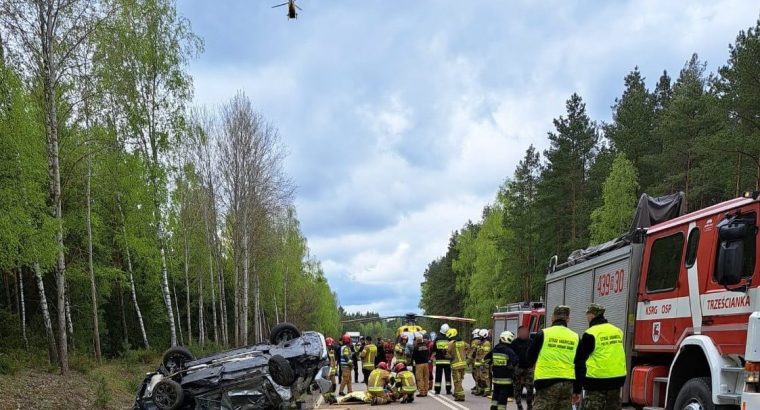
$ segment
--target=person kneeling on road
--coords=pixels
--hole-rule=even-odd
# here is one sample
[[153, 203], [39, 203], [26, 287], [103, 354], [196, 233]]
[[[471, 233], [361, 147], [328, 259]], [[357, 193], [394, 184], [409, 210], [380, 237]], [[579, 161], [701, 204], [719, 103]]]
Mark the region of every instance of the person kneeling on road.
[[371, 396], [371, 405], [383, 405], [391, 402], [391, 397], [387, 389], [390, 382], [390, 377], [391, 377], [388, 366], [386, 362], [380, 362], [377, 368], [370, 373], [367, 388], [368, 395]]
[[415, 378], [411, 371], [408, 370], [405, 364], [400, 363], [395, 366], [395, 382], [393, 386], [393, 398], [400, 400], [401, 403], [410, 403], [414, 401], [414, 396], [416, 392], [416, 383]]
[[625, 382], [627, 372], [625, 351], [623, 345], [623, 334], [622, 330], [611, 324], [604, 317], [605, 308], [598, 304], [591, 304], [586, 311], [590, 326], [582, 336], [575, 358], [575, 375], [576, 379], [573, 388], [573, 403], [578, 404], [581, 400], [581, 389], [585, 390], [585, 397], [583, 403], [583, 410], [617, 410], [621, 408], [621, 389]]
[[492, 380], [494, 387], [490, 410], [506, 410], [507, 402], [512, 393], [513, 387], [514, 368], [519, 363], [519, 358], [512, 348], [511, 343], [515, 339], [515, 335], [510, 331], [505, 331], [500, 334], [499, 341], [493, 349], [485, 356], [485, 360], [492, 363], [492, 370], [493, 376]]

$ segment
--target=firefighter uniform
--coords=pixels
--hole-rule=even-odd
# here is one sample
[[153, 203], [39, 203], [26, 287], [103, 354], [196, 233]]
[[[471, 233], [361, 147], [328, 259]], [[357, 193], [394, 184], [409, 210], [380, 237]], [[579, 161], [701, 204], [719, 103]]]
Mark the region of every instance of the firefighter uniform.
[[367, 343], [361, 351], [360, 354], [360, 358], [362, 363], [362, 367], [363, 379], [366, 384], [368, 382], [369, 376], [372, 371], [375, 367], [375, 359], [378, 353], [377, 346], [372, 343], [372, 339], [369, 337], [367, 337]]
[[414, 364], [415, 376], [417, 383], [417, 388], [419, 391], [418, 397], [426, 397], [429, 389], [429, 369], [428, 365], [430, 361], [430, 350], [427, 343], [419, 337], [415, 342], [413, 350], [412, 359]]
[[499, 342], [492, 351], [487, 354], [486, 360], [492, 362], [493, 383], [494, 389], [491, 401], [491, 410], [506, 410], [508, 398], [512, 395], [513, 387], [514, 369], [520, 359], [508, 343]]
[[344, 385], [347, 388], [347, 392], [351, 394], [352, 391], [351, 374], [354, 364], [352, 359], [353, 351], [351, 344], [348, 344], [343, 344], [340, 348], [340, 358], [339, 356], [341, 375], [341, 382], [339, 388], [339, 394], [343, 394]]
[[331, 388], [330, 392], [334, 393], [337, 386], [336, 383], [336, 378], [338, 367], [338, 362], [336, 358], [336, 351], [334, 347], [330, 346], [327, 350], [328, 350], [329, 365], [330, 372], [329, 370], [329, 380], [331, 383]]
[[587, 310], [587, 314], [593, 315], [590, 326], [582, 336], [575, 358], [575, 379], [573, 394], [581, 394], [581, 390], [585, 390], [583, 405], [583, 410], [617, 410], [621, 408], [620, 388], [624, 385], [627, 373], [625, 352], [623, 344], [623, 334], [622, 330], [611, 324], [604, 317], [604, 307], [598, 304], [591, 304]]
[[450, 339], [447, 350], [448, 353], [451, 358], [451, 365], [452, 377], [454, 385], [454, 401], [464, 401], [465, 399], [464, 391], [462, 385], [463, 380], [466, 368], [466, 353], [467, 345], [457, 334], [456, 329], [451, 329], [449, 332]]
[[401, 401], [401, 403], [410, 403], [414, 401], [414, 396], [417, 390], [414, 374], [408, 370], [404, 370], [398, 373], [397, 372], [395, 379], [394, 394], [393, 398]]
[[370, 395], [372, 404], [386, 404], [390, 403], [391, 399], [386, 390], [386, 387], [390, 380], [390, 373], [388, 370], [377, 368], [370, 373], [367, 385], [367, 390], [369, 397]]
[[409, 361], [407, 356], [406, 353], [406, 344], [404, 343], [398, 343], [395, 345], [394, 352], [394, 356], [396, 365], [397, 364], [401, 363], [406, 365]]
[[442, 387], [442, 376], [444, 376], [445, 388], [447, 394], [451, 394], [451, 360], [448, 354], [448, 346], [449, 342], [444, 333], [441, 333], [435, 341], [434, 348], [435, 358], [434, 362], [435, 368], [435, 373], [434, 390], [435, 394], [440, 394]]
[[534, 379], [534, 384], [536, 391], [533, 406], [534, 410], [566, 410], [571, 408], [573, 385], [575, 378], [574, 360], [580, 337], [566, 326], [570, 313], [570, 307], [559, 305], [554, 310], [552, 326], [545, 329], [537, 334], [529, 350], [529, 360], [531, 364], [535, 364]]
[[467, 356], [469, 366], [472, 370], [472, 376], [475, 383], [474, 387], [470, 390], [472, 394], [477, 394], [479, 389], [478, 389], [480, 377], [480, 372], [479, 368], [475, 364], [475, 358], [479, 348], [481, 340], [477, 337], [472, 340]]
[[489, 363], [486, 359], [486, 357], [491, 351], [491, 342], [484, 338], [481, 342], [475, 358], [475, 366], [479, 369], [478, 390], [477, 395], [487, 396], [491, 394], [491, 383]]

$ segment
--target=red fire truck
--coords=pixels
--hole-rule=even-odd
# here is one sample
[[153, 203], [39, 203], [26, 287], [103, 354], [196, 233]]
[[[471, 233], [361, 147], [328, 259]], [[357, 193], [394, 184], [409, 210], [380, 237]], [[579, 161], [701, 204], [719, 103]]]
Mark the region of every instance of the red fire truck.
[[545, 326], [545, 311], [543, 302], [519, 302], [503, 306], [496, 306], [496, 312], [492, 314], [492, 335], [497, 338], [504, 330], [509, 330], [516, 334], [517, 328], [523, 326], [527, 327], [531, 333], [536, 333]]
[[556, 305], [562, 304], [571, 306], [570, 328], [580, 333], [586, 330], [585, 308], [591, 301], [606, 306], [606, 318], [624, 331], [629, 373], [623, 395], [624, 402], [643, 408], [688, 410], [725, 408], [747, 410], [760, 409], [760, 301], [760, 278], [758, 237], [759, 193], [753, 193], [638, 230], [629, 241], [570, 265], [551, 267], [546, 279], [546, 310], [551, 313]]

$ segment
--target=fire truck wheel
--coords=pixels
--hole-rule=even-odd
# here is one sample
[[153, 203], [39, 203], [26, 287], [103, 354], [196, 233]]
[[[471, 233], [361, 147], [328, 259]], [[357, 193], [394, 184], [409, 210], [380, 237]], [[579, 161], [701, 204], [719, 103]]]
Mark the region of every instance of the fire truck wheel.
[[684, 384], [675, 401], [675, 410], [715, 410], [715, 406], [712, 402], [711, 385], [711, 379], [708, 377], [694, 378], [689, 380]]

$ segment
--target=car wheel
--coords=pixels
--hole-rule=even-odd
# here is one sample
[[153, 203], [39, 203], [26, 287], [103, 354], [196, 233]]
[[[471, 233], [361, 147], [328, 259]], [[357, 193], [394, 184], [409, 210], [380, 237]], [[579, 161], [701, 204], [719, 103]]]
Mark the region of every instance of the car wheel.
[[194, 355], [186, 348], [179, 346], [168, 349], [163, 355], [162, 362], [165, 367], [171, 374], [184, 368], [186, 363], [195, 360]]
[[184, 399], [184, 392], [180, 384], [170, 379], [163, 379], [154, 386], [152, 393], [152, 399], [156, 407], [161, 410], [177, 410], [182, 406]]
[[280, 323], [273, 328], [270, 334], [270, 343], [277, 345], [283, 342], [298, 338], [301, 334], [297, 327], [289, 323]]
[[269, 373], [273, 381], [279, 385], [284, 386], [290, 386], [294, 383], [296, 379], [294, 371], [287, 359], [279, 355], [275, 355], [270, 358], [268, 363]]
[[708, 376], [701, 378], [694, 378], [689, 380], [685, 383], [676, 397], [675, 406], [675, 410], [714, 410], [716, 406], [712, 403], [711, 380]]

